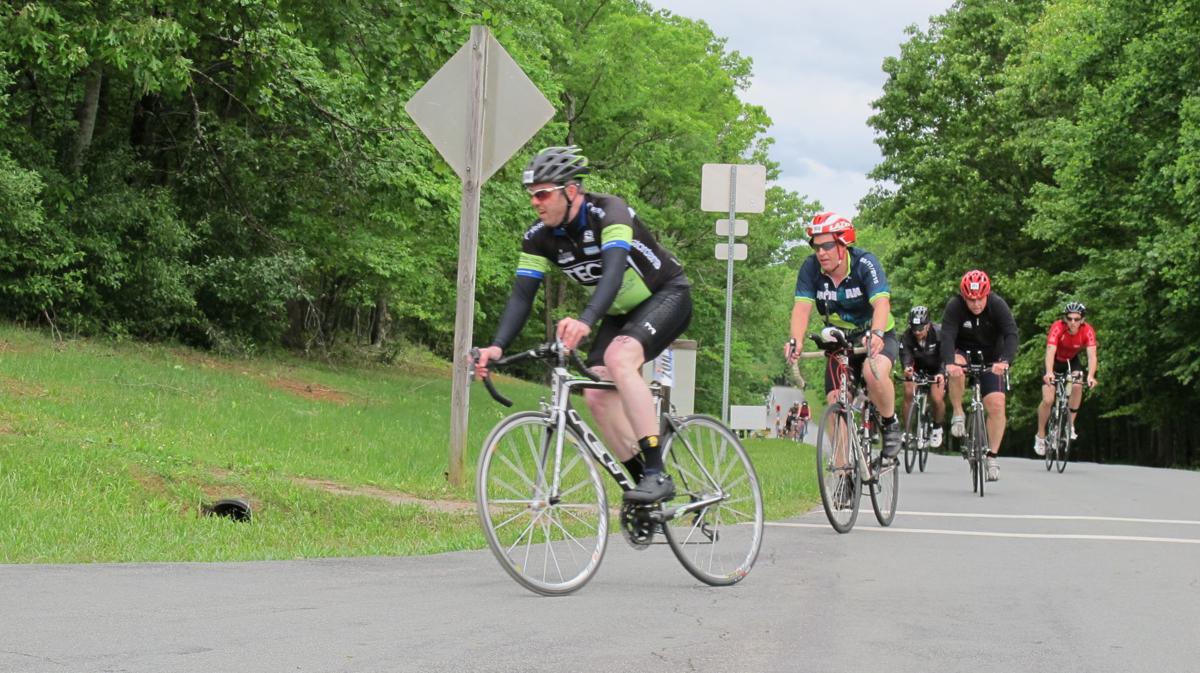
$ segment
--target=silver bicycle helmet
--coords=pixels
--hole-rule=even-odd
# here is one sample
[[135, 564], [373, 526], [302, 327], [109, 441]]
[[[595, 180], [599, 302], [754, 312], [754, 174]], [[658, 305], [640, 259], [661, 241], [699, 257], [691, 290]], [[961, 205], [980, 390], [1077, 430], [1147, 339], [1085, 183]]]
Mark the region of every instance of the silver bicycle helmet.
[[1070, 301], [1065, 305], [1064, 314], [1078, 313], [1082, 318], [1086, 313], [1086, 307], [1083, 303], [1076, 301]]
[[916, 327], [924, 326], [930, 322], [928, 310], [925, 306], [918, 305], [912, 308], [909, 315], [909, 322], [911, 326]]
[[561, 185], [578, 180], [581, 176], [590, 172], [587, 158], [580, 153], [580, 147], [572, 145], [566, 146], [549, 147], [542, 150], [531, 160], [524, 170], [522, 179], [525, 186], [541, 183], [550, 183]]

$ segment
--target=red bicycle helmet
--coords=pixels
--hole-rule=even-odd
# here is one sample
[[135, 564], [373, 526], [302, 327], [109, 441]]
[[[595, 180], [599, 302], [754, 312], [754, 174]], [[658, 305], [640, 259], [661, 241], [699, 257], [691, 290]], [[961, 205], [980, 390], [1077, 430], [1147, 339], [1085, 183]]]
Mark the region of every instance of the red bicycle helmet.
[[856, 238], [855, 228], [850, 219], [831, 211], [826, 211], [816, 215], [806, 230], [810, 241], [815, 235], [824, 234], [832, 234], [836, 240], [844, 245], [849, 246], [855, 242]]
[[990, 279], [984, 271], [976, 269], [967, 272], [962, 278], [960, 285], [960, 292], [963, 297], [967, 299], [978, 299], [987, 297], [990, 292]]

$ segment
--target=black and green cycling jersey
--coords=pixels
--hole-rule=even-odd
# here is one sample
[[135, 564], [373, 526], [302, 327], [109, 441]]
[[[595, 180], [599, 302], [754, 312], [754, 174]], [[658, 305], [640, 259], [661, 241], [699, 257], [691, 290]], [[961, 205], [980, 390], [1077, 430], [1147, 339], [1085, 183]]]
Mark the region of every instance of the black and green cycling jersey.
[[[552, 267], [556, 267], [591, 293], [593, 297], [578, 318], [591, 326], [605, 315], [624, 315], [642, 303], [656, 291], [670, 284], [687, 282], [680, 261], [658, 242], [624, 200], [612, 195], [585, 193], [578, 215], [560, 226], [549, 226], [538, 220], [524, 233], [511, 304], [502, 318], [494, 343], [504, 348], [523, 325], [538, 285]], [[605, 260], [619, 260], [615, 264]], [[614, 255], [617, 250], [625, 254]]]

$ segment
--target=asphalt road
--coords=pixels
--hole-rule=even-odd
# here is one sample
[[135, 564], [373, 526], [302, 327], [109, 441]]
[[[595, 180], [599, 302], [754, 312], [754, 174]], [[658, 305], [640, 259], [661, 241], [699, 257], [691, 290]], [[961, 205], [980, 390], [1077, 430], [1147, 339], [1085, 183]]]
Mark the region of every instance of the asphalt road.
[[0, 566], [0, 671], [275, 672], [486, 671], [490, 672], [683, 671], [1061, 671], [1196, 671], [1200, 661], [1200, 473], [1072, 463], [1064, 474], [1047, 473], [1040, 462], [1002, 458], [1002, 478], [981, 499], [971, 494], [966, 465], [958, 458], [933, 456], [927, 473], [902, 476], [899, 513], [891, 529], [878, 528], [867, 501], [853, 532], [839, 536], [829, 528], [821, 511], [768, 527], [758, 565], [743, 583], [726, 589], [702, 586], [684, 572], [664, 545], [636, 552], [615, 536], [596, 579], [574, 596], [539, 598], [514, 584], [487, 551], [420, 557], [211, 564]]

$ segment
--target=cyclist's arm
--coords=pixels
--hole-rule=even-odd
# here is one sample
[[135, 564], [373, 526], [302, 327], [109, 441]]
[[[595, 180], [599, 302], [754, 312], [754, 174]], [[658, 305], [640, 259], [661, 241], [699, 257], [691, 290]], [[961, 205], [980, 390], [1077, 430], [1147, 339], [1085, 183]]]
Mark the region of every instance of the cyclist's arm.
[[1098, 364], [1097, 363], [1097, 346], [1093, 345], [1086, 346], [1086, 350], [1088, 359], [1088, 370], [1087, 375], [1089, 380], [1094, 380]]
[[611, 307], [621, 287], [629, 253], [629, 242], [614, 241], [605, 244], [601, 252], [602, 266], [602, 275], [590, 300], [580, 315], [579, 320], [585, 323], [590, 327], [595, 325]]
[[796, 341], [796, 353], [797, 355], [804, 350], [804, 339], [808, 326], [814, 304], [810, 301], [798, 297], [795, 302], [793, 308], [790, 321], [790, 337]]
[[491, 344], [505, 350], [523, 327], [530, 313], [534, 298], [541, 283], [541, 277], [530, 275], [518, 275], [514, 282], [513, 288]]
[[998, 311], [996, 315], [1001, 334], [1000, 360], [1007, 364], [1011, 364], [1015, 358], [1017, 351], [1019, 339], [1018, 329], [1010, 308], [1004, 300], [993, 294], [989, 296], [989, 300], [995, 298]]
[[940, 347], [940, 354], [944, 372], [945, 366], [954, 364], [958, 328], [963, 319], [956, 307], [956, 301], [953, 297], [947, 304], [942, 317], [942, 327]]
[[807, 331], [812, 312], [816, 299], [816, 290], [813, 276], [817, 275], [817, 263], [815, 255], [806, 258], [798, 271], [794, 295], [794, 304], [790, 322], [790, 337], [796, 341], [795, 355], [798, 356], [805, 348], [804, 338]]
[[890, 320], [890, 297], [886, 294], [881, 294], [871, 300], [873, 311], [871, 329], [883, 332], [887, 330]]
[[913, 367], [915, 359], [913, 353], [916, 348], [915, 338], [907, 331], [902, 335], [899, 354], [902, 368], [906, 370]]
[[1045, 377], [1053, 377], [1053, 370], [1055, 355], [1058, 347], [1054, 344], [1048, 344], [1046, 348], [1044, 361], [1045, 369]]

